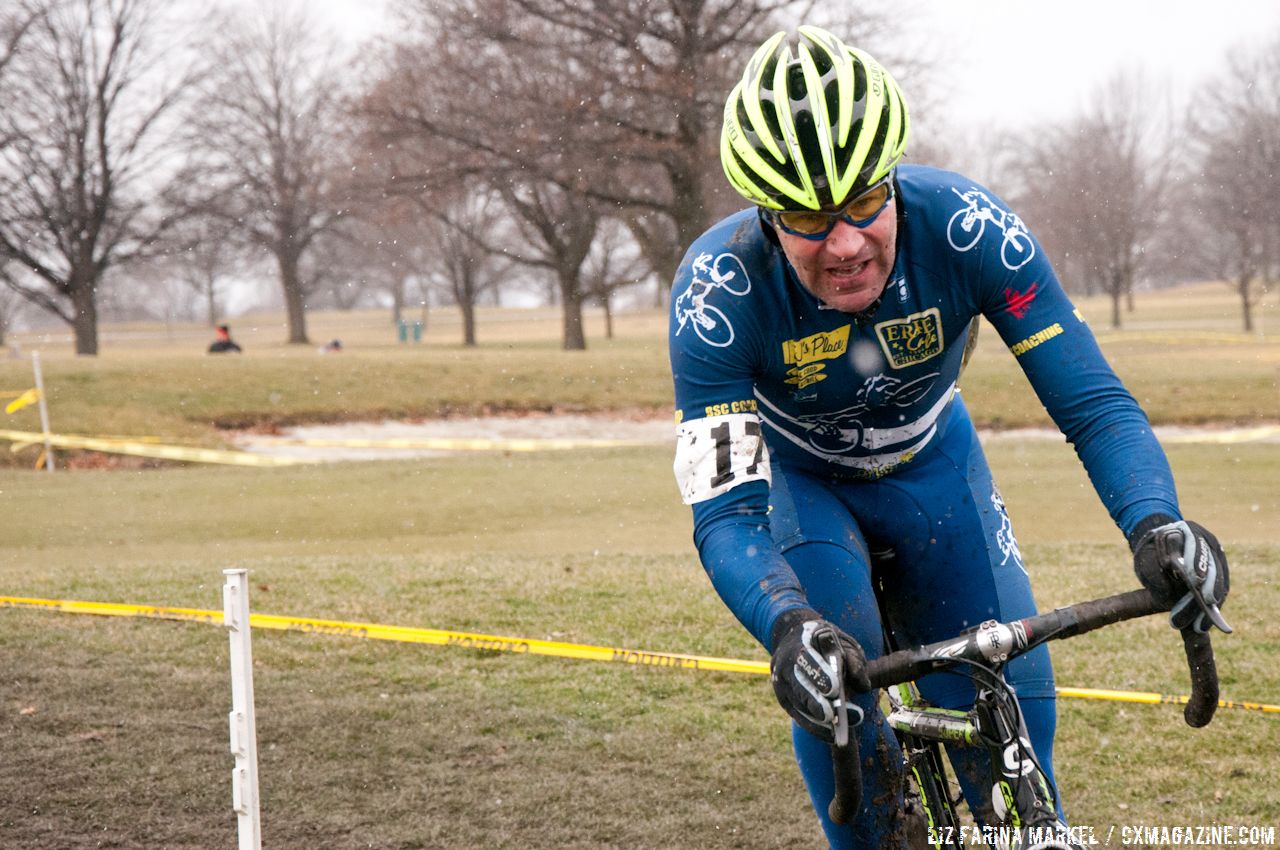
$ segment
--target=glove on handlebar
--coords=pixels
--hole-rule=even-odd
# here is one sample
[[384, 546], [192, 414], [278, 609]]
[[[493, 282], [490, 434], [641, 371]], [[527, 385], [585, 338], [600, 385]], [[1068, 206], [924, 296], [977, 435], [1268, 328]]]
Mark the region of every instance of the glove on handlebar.
[[1130, 540], [1134, 555], [1134, 567], [1139, 579], [1152, 593], [1157, 602], [1171, 610], [1170, 622], [1177, 629], [1191, 628], [1203, 634], [1215, 625], [1226, 633], [1231, 631], [1219, 610], [1229, 592], [1229, 572], [1226, 557], [1216, 537], [1197, 523], [1174, 520], [1166, 515], [1156, 515], [1141, 522]]
[[[833, 701], [842, 691], [836, 672], [842, 672], [845, 686], [856, 692], [870, 691], [870, 682], [867, 677], [865, 654], [857, 641], [811, 609], [785, 611], [774, 624], [772, 631], [771, 683], [779, 703], [802, 728], [828, 742], [832, 741], [836, 713]], [[847, 705], [852, 726], [860, 722], [862, 713], [856, 705]]]

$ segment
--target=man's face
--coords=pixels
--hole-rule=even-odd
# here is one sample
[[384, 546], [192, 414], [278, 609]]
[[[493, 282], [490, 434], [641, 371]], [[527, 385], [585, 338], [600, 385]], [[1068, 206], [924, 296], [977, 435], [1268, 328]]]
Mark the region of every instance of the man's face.
[[869, 225], [859, 228], [842, 219], [823, 240], [811, 240], [787, 233], [779, 227], [775, 229], [785, 255], [805, 288], [829, 307], [848, 313], [857, 313], [870, 307], [884, 290], [894, 263], [897, 228], [896, 196]]

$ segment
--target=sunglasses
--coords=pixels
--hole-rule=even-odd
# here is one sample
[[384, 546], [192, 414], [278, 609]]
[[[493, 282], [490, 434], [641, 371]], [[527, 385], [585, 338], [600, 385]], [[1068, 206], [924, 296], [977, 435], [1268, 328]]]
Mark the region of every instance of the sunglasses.
[[800, 211], [765, 211], [769, 220], [788, 234], [815, 241], [826, 239], [839, 221], [843, 220], [860, 229], [871, 225], [888, 205], [894, 195], [891, 175], [846, 203], [840, 211], [830, 212], [808, 210]]

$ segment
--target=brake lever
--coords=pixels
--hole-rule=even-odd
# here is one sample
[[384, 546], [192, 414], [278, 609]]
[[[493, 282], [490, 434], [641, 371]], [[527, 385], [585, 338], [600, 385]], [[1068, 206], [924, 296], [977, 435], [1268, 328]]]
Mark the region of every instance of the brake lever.
[[835, 713], [833, 730], [834, 746], [841, 748], [847, 747], [849, 742], [850, 730], [848, 715], [848, 701], [845, 693], [843, 669], [843, 657], [837, 653], [829, 656], [829, 661], [836, 676], [837, 692], [831, 704]]
[[1224, 619], [1218, 606], [1205, 599], [1202, 589], [1209, 574], [1209, 566], [1205, 563], [1195, 561], [1194, 556], [1196, 545], [1194, 536], [1187, 525], [1183, 522], [1176, 524], [1176, 528], [1164, 533], [1165, 539], [1161, 543], [1170, 542], [1175, 531], [1182, 536], [1180, 553], [1176, 543], [1172, 546], [1165, 545], [1167, 560], [1173, 566], [1199, 607], [1208, 617], [1214, 626], [1229, 635], [1234, 630]]

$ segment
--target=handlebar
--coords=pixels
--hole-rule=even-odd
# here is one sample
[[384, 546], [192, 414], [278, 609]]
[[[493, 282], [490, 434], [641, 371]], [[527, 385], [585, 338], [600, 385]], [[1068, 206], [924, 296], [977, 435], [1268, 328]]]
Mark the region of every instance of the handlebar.
[[[872, 691], [917, 679], [931, 672], [971, 661], [984, 664], [1003, 663], [1046, 641], [1076, 636], [1120, 621], [1138, 618], [1166, 611], [1145, 588], [1076, 604], [1008, 623], [988, 621], [962, 636], [919, 647], [894, 652], [866, 663]], [[1181, 631], [1190, 675], [1191, 694], [1184, 708], [1184, 721], [1196, 729], [1210, 723], [1219, 702], [1219, 686], [1210, 636], [1189, 628]], [[829, 815], [835, 823], [845, 823], [856, 814], [859, 802], [842, 797], [842, 789], [855, 786], [860, 797], [861, 786], [856, 739], [850, 736], [847, 746], [833, 747], [833, 764], [836, 770], [836, 794], [829, 807]]]
[[[886, 687], [912, 680], [938, 669], [954, 666], [964, 660], [997, 664], [1018, 656], [1044, 641], [1072, 637], [1121, 621], [1143, 617], [1167, 610], [1155, 601], [1148, 590], [1140, 589], [1073, 605], [1008, 623], [986, 622], [962, 637], [893, 653], [868, 662], [867, 670], [873, 689]], [[1184, 710], [1184, 720], [1192, 727], [1202, 727], [1211, 720], [1218, 703], [1218, 684], [1210, 637], [1189, 629], [1183, 631], [1184, 649], [1187, 657], [1191, 683], [1191, 695]]]

